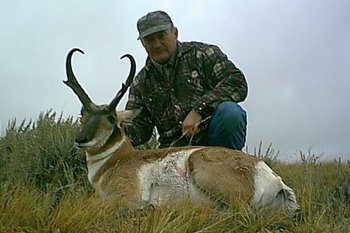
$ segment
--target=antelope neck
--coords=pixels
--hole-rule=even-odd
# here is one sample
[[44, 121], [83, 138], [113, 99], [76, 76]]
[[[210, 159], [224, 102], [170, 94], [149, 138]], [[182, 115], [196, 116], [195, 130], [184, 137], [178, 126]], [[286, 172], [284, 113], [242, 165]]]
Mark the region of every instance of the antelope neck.
[[127, 140], [126, 135], [118, 133], [120, 134], [116, 134], [112, 133], [112, 134], [105, 144], [101, 147], [95, 150], [91, 151], [86, 151], [86, 158], [88, 170], [88, 178], [90, 182], [94, 187], [96, 186], [96, 182], [98, 182], [99, 178], [101, 175], [102, 170], [101, 170], [109, 160], [110, 159], [117, 154], [116, 152], [120, 149], [127, 145]]

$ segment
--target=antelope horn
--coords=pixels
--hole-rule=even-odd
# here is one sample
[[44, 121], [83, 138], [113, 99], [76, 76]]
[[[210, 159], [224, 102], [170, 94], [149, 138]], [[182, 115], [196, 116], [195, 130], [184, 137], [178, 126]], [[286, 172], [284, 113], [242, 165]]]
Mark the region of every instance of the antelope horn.
[[122, 83], [122, 87], [114, 98], [109, 105], [110, 110], [114, 110], [126, 92], [128, 88], [131, 84], [133, 80], [136, 70], [136, 63], [132, 55], [128, 54], [126, 54], [121, 57], [121, 59], [122, 59], [126, 57], [130, 60], [131, 65], [129, 75], [125, 83], [126, 84]]
[[63, 81], [66, 85], [70, 87], [78, 97], [80, 100], [83, 106], [88, 110], [92, 110], [94, 105], [92, 101], [78, 82], [73, 72], [71, 62], [73, 54], [78, 51], [79, 52], [83, 54], [84, 54], [84, 52], [78, 48], [74, 48], [68, 53], [66, 61], [66, 67], [67, 81]]

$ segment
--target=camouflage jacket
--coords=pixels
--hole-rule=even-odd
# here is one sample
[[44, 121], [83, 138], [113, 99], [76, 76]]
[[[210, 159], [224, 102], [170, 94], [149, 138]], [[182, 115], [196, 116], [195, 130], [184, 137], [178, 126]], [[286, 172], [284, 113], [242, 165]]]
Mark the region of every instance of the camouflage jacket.
[[[247, 84], [243, 74], [227, 57], [217, 46], [205, 44], [197, 42], [178, 42], [178, 50], [172, 62], [168, 62], [162, 72], [162, 66], [153, 62], [148, 57], [146, 64], [136, 76], [130, 88], [126, 109], [133, 109], [142, 108], [141, 113], [134, 119], [133, 124], [126, 128], [127, 133], [134, 145], [139, 145], [148, 141], [153, 133], [153, 128], [156, 127], [159, 134], [159, 141], [162, 147], [167, 146], [181, 137], [182, 131], [181, 126], [184, 119], [188, 113], [192, 110], [198, 113], [204, 118], [212, 115], [218, 105], [222, 102], [228, 100], [239, 102], [243, 101], [247, 95]], [[199, 142], [203, 136], [210, 121], [206, 121], [202, 126], [201, 133], [195, 135], [192, 141], [194, 145]], [[182, 138], [176, 145], [187, 145], [186, 139]]]

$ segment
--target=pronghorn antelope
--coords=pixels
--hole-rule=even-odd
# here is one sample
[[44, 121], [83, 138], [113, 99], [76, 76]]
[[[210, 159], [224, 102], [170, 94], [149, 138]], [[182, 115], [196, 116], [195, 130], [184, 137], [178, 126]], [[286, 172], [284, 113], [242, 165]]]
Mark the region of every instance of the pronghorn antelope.
[[91, 100], [78, 82], [72, 70], [71, 61], [73, 53], [77, 51], [84, 53], [79, 49], [73, 49], [68, 54], [66, 63], [67, 79], [64, 83], [70, 87], [79, 98], [83, 106], [82, 110], [81, 129], [75, 139], [76, 147], [86, 149], [86, 156], [89, 181], [99, 194], [103, 197], [118, 198], [132, 207], [141, 207], [145, 205], [160, 205], [166, 201], [179, 200], [187, 198], [196, 203], [206, 203], [213, 206], [227, 205], [233, 198], [244, 201], [252, 207], [268, 207], [293, 211], [297, 209], [298, 205], [293, 190], [285, 184], [279, 176], [275, 173], [262, 161], [255, 157], [242, 152], [219, 147], [181, 147], [147, 150], [135, 150], [123, 130], [123, 123], [129, 123], [141, 110], [134, 110], [116, 111], [115, 108], [131, 83], [135, 73], [135, 61], [131, 55], [123, 55], [131, 60], [131, 68], [127, 81], [109, 105], [96, 105]]

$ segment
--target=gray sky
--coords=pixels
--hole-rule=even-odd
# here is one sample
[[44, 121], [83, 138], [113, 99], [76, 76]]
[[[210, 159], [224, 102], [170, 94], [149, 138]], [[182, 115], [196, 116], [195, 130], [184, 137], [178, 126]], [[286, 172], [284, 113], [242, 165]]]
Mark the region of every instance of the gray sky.
[[[265, 149], [271, 142], [273, 148], [280, 151], [280, 158], [288, 160], [298, 159], [299, 150], [307, 154], [309, 148], [316, 155], [323, 154], [322, 159], [339, 158], [350, 159], [350, 113], [349, 109], [350, 91], [350, 1], [346, 0], [281, 0], [213, 1], [197, 0], [193, 1], [173, 0], [134, 1], [130, 0], [108, 1], [77, 0], [73, 1], [63, 0], [16, 0], [8, 1], [2, 0], [0, 4], [0, 75], [1, 81], [0, 104], [0, 127], [3, 136], [8, 121], [15, 118], [19, 121], [26, 119], [36, 120], [40, 112], [51, 109], [66, 116], [78, 116], [80, 103], [72, 91], [61, 82], [65, 79], [65, 60], [67, 52], [74, 47], [78, 47], [85, 51], [85, 55], [77, 54], [74, 58], [74, 69], [81, 84], [96, 103], [106, 103], [110, 101], [121, 86], [129, 71], [129, 62], [118, 58], [127, 52], [134, 55], [139, 70], [143, 65], [147, 56], [137, 38], [136, 21], [147, 12], [160, 9], [168, 12], [179, 30], [179, 41], [200, 41], [218, 45], [245, 74], [249, 85], [249, 94], [247, 100], [241, 105], [248, 111], [248, 127], [247, 144], [250, 151], [262, 141]], [[124, 109], [126, 97], [118, 108]]]

